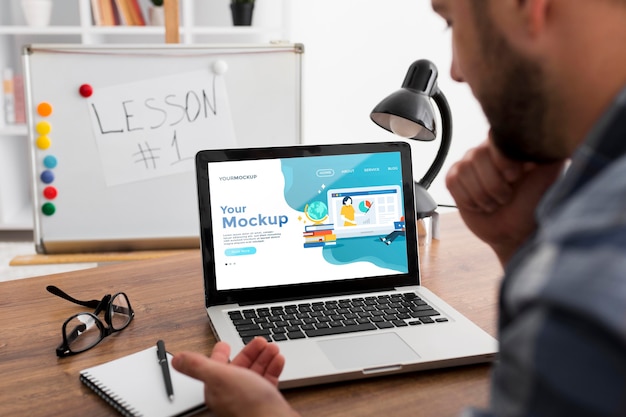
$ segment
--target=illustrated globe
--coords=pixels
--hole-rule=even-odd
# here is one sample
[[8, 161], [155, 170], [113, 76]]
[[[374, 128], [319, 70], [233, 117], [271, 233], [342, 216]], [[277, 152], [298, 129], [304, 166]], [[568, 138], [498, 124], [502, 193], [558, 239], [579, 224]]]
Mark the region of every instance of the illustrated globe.
[[328, 209], [325, 203], [321, 201], [314, 201], [307, 205], [306, 212], [307, 216], [314, 222], [321, 222], [327, 217], [328, 213]]

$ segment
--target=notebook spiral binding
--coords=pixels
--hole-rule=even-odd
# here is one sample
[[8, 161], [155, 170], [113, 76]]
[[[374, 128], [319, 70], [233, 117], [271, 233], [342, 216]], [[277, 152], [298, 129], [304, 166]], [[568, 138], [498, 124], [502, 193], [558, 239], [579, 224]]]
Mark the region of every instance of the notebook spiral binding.
[[93, 379], [89, 373], [80, 374], [80, 381], [82, 382], [121, 414], [126, 417], [142, 417], [142, 414], [139, 413], [122, 400], [114, 395], [95, 379]]

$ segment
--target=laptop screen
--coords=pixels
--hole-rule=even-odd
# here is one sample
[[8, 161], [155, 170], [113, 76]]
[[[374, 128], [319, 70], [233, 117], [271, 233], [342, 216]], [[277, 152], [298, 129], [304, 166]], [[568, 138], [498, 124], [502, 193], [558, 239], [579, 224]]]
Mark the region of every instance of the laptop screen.
[[330, 289], [333, 283], [404, 276], [415, 273], [415, 225], [407, 226], [407, 209], [413, 219], [411, 163], [407, 159], [408, 145], [401, 143], [309, 146], [219, 151], [201, 151], [197, 157], [199, 178], [198, 183], [205, 274], [210, 273], [210, 287], [217, 292], [229, 293], [255, 289], [284, 289], [295, 286], [323, 286]]

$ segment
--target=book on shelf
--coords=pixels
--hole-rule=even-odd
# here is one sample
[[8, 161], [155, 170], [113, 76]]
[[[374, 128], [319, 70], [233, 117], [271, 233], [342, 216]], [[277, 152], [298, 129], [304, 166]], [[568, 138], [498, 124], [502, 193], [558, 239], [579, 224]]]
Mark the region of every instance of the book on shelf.
[[137, 0], [114, 0], [116, 8], [120, 18], [120, 24], [131, 26], [141, 26], [145, 25], [145, 21], [142, 14], [141, 9]]
[[11, 67], [5, 67], [2, 72], [2, 94], [1, 98], [2, 108], [2, 116], [0, 120], [4, 121], [4, 125], [9, 125], [22, 124], [26, 123], [25, 94], [24, 89], [24, 83], [22, 74], [16, 74]]
[[130, 7], [135, 24], [140, 26], [144, 26], [146, 25], [146, 21], [139, 3], [139, 0], [126, 0], [130, 5]]
[[16, 124], [26, 124], [26, 108], [25, 101], [24, 80], [22, 74], [15, 74], [13, 78], [14, 90], [14, 120]]
[[125, 0], [113, 0], [114, 6], [116, 11], [119, 18], [119, 25], [131, 25], [131, 19]]
[[96, 26], [113, 26], [117, 25], [138, 26], [146, 26], [146, 21], [139, 0], [91, 0], [91, 4], [93, 20]]
[[4, 121], [7, 125], [15, 123], [15, 96], [14, 79], [13, 72], [12, 68], [6, 67], [3, 71], [2, 75], [3, 79], [2, 83], [3, 87], [3, 111]]
[[91, 8], [93, 24], [97, 26], [101, 26], [103, 21], [102, 13], [102, 9], [99, 0], [91, 0]]
[[115, 14], [113, 6], [113, 0], [91, 0], [91, 4], [93, 20], [96, 26], [112, 26], [116, 24]]

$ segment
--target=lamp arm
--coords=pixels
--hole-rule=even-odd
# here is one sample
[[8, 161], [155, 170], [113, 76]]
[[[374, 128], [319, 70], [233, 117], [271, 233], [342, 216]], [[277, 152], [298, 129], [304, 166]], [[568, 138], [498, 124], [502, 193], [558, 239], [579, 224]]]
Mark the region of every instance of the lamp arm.
[[451, 110], [445, 96], [441, 90], [437, 87], [435, 92], [432, 97], [440, 111], [442, 124], [442, 136], [440, 146], [436, 155], [435, 159], [422, 179], [417, 182], [426, 189], [428, 189], [434, 179], [440, 171], [447, 156], [450, 147], [452, 135], [452, 119]]

